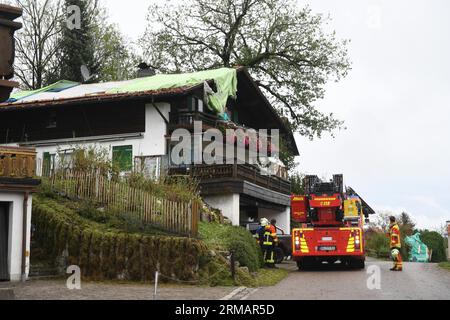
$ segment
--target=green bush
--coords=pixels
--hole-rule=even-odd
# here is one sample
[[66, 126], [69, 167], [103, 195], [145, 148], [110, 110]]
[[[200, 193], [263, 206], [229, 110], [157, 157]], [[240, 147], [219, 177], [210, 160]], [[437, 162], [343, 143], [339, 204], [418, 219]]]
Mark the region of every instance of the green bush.
[[252, 235], [245, 229], [241, 227], [220, 224], [212, 222], [211, 223], [201, 222], [199, 228], [200, 237], [210, 249], [229, 251], [234, 251], [236, 261], [238, 261], [240, 265], [248, 268], [250, 272], [257, 271], [262, 265], [262, 254], [260, 249]]
[[[385, 233], [378, 231], [370, 230], [372, 231], [365, 233], [367, 234], [366, 241], [366, 249], [368, 249], [369, 253], [375, 253], [376, 257], [381, 258], [386, 258], [390, 257], [390, 242], [389, 238]], [[407, 260], [409, 256], [409, 249], [405, 243], [404, 239], [405, 235], [401, 233], [401, 240], [402, 246], [400, 252], [404, 260]]]
[[366, 242], [366, 249], [375, 253], [376, 257], [385, 258], [389, 256], [389, 240], [387, 236], [383, 233], [375, 232], [373, 232], [367, 237]]
[[424, 230], [419, 232], [422, 234], [420, 236], [421, 240], [427, 245], [428, 249], [433, 251], [432, 255], [432, 259], [431, 262], [440, 262], [447, 261], [447, 260], [444, 241], [445, 243], [445, 238], [437, 232], [433, 231]]

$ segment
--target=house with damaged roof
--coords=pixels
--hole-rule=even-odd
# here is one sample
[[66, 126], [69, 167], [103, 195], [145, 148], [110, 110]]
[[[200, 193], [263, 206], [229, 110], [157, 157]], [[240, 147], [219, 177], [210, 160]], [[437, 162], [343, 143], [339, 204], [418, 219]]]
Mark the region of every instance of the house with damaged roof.
[[111, 160], [117, 164], [124, 173], [141, 168], [149, 175], [155, 178], [167, 175], [190, 175], [198, 179], [202, 197], [207, 204], [219, 209], [236, 225], [245, 225], [262, 217], [277, 219], [279, 227], [289, 233], [290, 225], [290, 199], [291, 187], [286, 171], [280, 162], [269, 157], [277, 165], [268, 170], [252, 162], [185, 163], [175, 163], [170, 155], [178, 143], [171, 138], [176, 130], [182, 129], [203, 145], [203, 135], [210, 128], [250, 130], [278, 130], [281, 144], [298, 156], [298, 150], [292, 133], [285, 120], [281, 118], [258, 87], [245, 68], [222, 68], [191, 73], [147, 76], [125, 81], [89, 84], [61, 81], [42, 89], [14, 93], [9, 100], [0, 104], [0, 144], [35, 148], [37, 152], [38, 174], [45, 174], [56, 166], [58, 156], [69, 159], [76, 146], [99, 146], [108, 150]]

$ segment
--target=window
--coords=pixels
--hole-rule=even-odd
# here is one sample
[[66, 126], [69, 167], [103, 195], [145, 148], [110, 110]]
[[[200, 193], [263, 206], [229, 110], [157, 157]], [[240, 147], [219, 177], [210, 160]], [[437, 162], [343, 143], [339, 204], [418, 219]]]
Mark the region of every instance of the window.
[[132, 169], [133, 163], [133, 155], [132, 146], [130, 145], [128, 146], [119, 146], [113, 147], [113, 152], [112, 157], [113, 165], [117, 167], [120, 171], [131, 171]]
[[73, 168], [73, 150], [65, 150], [59, 153], [59, 166], [65, 169], [68, 169]]
[[55, 154], [52, 154], [48, 152], [44, 152], [46, 153], [43, 153], [43, 157], [42, 174], [44, 176], [48, 176], [53, 172], [55, 165]]

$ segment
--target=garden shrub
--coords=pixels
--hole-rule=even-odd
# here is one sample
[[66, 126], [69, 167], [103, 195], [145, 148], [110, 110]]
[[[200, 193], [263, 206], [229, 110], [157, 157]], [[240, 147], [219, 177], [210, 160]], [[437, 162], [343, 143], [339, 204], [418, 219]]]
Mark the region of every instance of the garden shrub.
[[201, 222], [199, 225], [199, 231], [201, 239], [207, 244], [210, 249], [218, 250], [233, 251], [235, 255], [235, 259], [239, 262], [240, 266], [244, 266], [248, 268], [250, 272], [256, 272], [262, 265], [262, 254], [260, 249], [250, 232], [241, 227], [219, 224], [214, 222], [210, 223]]
[[433, 251], [432, 256], [431, 262], [440, 262], [447, 261], [445, 245], [445, 239], [442, 235], [437, 232], [433, 231], [423, 230], [420, 236], [421, 240], [427, 245], [428, 249]]

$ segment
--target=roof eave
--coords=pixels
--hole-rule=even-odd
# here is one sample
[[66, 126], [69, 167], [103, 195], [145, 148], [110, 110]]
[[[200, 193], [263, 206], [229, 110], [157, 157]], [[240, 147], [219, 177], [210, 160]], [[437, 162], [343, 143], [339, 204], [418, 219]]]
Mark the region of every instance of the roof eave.
[[79, 105], [121, 100], [139, 100], [153, 98], [151, 99], [159, 98], [181, 96], [191, 93], [191, 92], [203, 87], [203, 83], [193, 86], [176, 88], [165, 90], [128, 93], [120, 93], [96, 95], [54, 100], [33, 101], [20, 103], [0, 103], [0, 111], [23, 110], [38, 108], [60, 106], [65, 105]]

